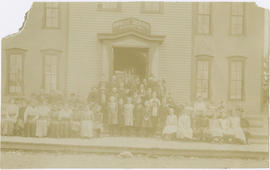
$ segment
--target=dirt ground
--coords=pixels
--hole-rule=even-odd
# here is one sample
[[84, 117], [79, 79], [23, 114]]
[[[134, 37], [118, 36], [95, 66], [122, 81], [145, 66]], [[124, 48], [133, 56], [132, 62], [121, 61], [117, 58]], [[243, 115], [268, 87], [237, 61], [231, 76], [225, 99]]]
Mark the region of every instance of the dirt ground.
[[1, 151], [1, 168], [11, 168], [9, 169], [18, 168], [264, 168], [268, 167], [268, 160], [240, 159], [225, 159], [203, 158], [184, 157], [176, 156], [164, 156], [142, 155], [135, 155], [128, 157], [123, 158], [118, 155], [104, 154], [76, 153], [50, 152], [34, 152], [16, 151]]

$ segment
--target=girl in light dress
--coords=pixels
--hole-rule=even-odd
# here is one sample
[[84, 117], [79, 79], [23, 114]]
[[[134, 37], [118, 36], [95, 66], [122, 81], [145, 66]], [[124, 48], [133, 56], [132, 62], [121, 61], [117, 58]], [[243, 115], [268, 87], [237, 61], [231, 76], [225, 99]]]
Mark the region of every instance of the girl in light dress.
[[163, 130], [163, 136], [165, 139], [169, 139], [170, 140], [174, 138], [175, 138], [175, 137], [177, 130], [177, 117], [174, 113], [174, 109], [172, 108], [170, 108], [169, 111], [169, 115], [167, 117], [166, 124]]
[[225, 111], [221, 113], [223, 114], [222, 115], [220, 121], [221, 126], [223, 133], [223, 141], [226, 142], [230, 142], [228, 143], [232, 142], [233, 134], [233, 130], [232, 128], [230, 118], [231, 120], [231, 112], [233, 111], [229, 110], [227, 113], [227, 115]]
[[36, 122], [36, 136], [39, 137], [46, 137], [48, 132], [48, 120], [50, 109], [46, 103], [45, 101], [42, 101], [40, 105], [37, 108], [37, 117], [38, 115]]
[[191, 127], [191, 120], [190, 115], [192, 111], [192, 108], [190, 107], [185, 107], [182, 114], [180, 115], [178, 119], [178, 123], [177, 134], [176, 134], [178, 139], [192, 139], [193, 135], [193, 131]]
[[93, 111], [91, 110], [86, 106], [83, 105], [81, 106], [82, 112], [81, 129], [81, 133], [80, 131], [81, 137], [87, 138], [89, 138], [93, 137], [94, 134], [93, 129]]
[[222, 140], [223, 134], [222, 128], [220, 122], [219, 117], [219, 113], [217, 109], [213, 114], [212, 117], [209, 122], [209, 129], [210, 137], [211, 141], [216, 142], [220, 142]]

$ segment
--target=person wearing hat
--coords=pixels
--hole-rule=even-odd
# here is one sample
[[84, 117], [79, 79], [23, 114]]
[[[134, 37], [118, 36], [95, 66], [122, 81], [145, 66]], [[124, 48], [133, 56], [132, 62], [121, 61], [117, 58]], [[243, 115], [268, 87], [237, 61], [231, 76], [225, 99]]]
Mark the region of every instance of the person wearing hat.
[[193, 138], [193, 131], [191, 127], [191, 120], [190, 115], [193, 109], [192, 107], [186, 106], [185, 106], [183, 111], [181, 114], [181, 111], [178, 119], [178, 125], [176, 137], [179, 139], [189, 139], [189, 140]]

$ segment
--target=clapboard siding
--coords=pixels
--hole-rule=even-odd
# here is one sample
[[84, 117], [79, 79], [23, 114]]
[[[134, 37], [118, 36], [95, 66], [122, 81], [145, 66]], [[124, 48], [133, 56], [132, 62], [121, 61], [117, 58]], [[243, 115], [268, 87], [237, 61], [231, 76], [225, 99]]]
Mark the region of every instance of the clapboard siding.
[[129, 17], [134, 17], [147, 22], [151, 23], [151, 33], [154, 35], [165, 35], [166, 37], [164, 42], [160, 47], [160, 66], [159, 71], [161, 77], [167, 80], [168, 88], [179, 101], [185, 101], [190, 99], [190, 90], [191, 60], [192, 38], [192, 7], [191, 3], [180, 3], [172, 2], [164, 4], [164, 14], [142, 14], [140, 11], [140, 2], [122, 3], [122, 12], [117, 12], [97, 11], [97, 3], [70, 3], [69, 38], [69, 64], [68, 85], [69, 91], [74, 91], [78, 90], [82, 95], [89, 91], [90, 87], [96, 85], [101, 75], [101, 62], [100, 45], [97, 39], [97, 33], [111, 33], [112, 29], [112, 22]]

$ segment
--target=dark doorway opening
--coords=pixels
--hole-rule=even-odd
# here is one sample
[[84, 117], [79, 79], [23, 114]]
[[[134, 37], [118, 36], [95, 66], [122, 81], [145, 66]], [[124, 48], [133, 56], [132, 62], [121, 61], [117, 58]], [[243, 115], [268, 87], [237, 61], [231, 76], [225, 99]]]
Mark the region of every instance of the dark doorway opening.
[[148, 58], [149, 60], [148, 53], [148, 48], [137, 48], [121, 47], [117, 47], [115, 48], [114, 49], [114, 57], [113, 66], [114, 72], [124, 72], [131, 73], [137, 75], [142, 78], [144, 78], [148, 73]]

